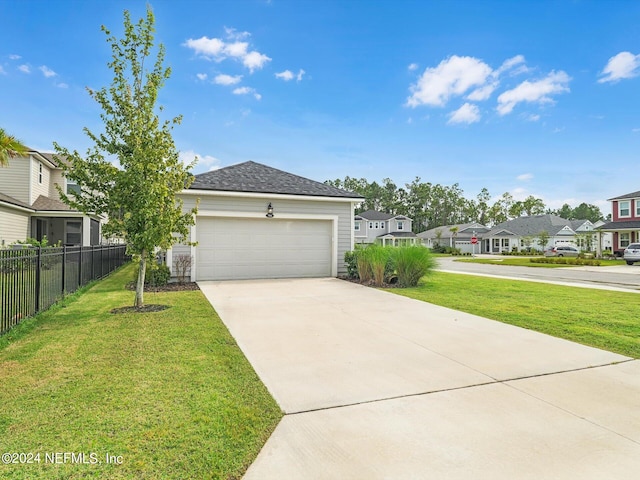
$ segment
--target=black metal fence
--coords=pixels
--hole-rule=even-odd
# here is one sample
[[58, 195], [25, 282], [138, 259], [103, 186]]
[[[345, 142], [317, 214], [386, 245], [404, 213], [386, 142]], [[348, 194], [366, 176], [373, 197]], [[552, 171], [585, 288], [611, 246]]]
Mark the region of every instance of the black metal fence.
[[122, 265], [128, 260], [125, 245], [107, 245], [88, 247], [57, 247], [10, 249], [0, 250], [0, 336], [24, 319], [48, 308], [65, 295], [73, 292], [89, 282], [103, 277]]

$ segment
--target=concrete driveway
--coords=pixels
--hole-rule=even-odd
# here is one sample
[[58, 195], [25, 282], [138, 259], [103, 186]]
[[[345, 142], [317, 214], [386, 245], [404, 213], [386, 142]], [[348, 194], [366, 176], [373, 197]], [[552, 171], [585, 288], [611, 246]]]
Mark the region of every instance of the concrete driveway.
[[640, 361], [456, 311], [330, 278], [199, 283], [202, 289], [286, 415], [244, 478], [249, 479], [378, 479], [389, 478], [504, 479], [525, 478], [636, 479], [640, 470]]

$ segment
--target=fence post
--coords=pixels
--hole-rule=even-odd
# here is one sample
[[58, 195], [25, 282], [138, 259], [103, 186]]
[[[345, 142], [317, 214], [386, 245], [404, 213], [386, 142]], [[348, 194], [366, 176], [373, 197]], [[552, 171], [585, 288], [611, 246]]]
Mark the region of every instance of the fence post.
[[78, 279], [78, 287], [79, 289], [82, 285], [82, 272], [83, 252], [83, 246], [80, 246], [79, 255]]
[[41, 247], [37, 247], [36, 265], [35, 288], [35, 311], [38, 312], [40, 311], [40, 294], [41, 272]]
[[62, 289], [61, 294], [64, 299], [65, 290], [66, 272], [67, 253], [67, 249], [66, 245], [63, 245], [62, 260]]

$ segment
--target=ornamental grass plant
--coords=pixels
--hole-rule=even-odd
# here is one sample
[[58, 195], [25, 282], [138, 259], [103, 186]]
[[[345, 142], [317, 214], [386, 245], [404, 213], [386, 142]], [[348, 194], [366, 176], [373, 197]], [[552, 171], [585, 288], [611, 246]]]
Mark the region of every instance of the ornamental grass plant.
[[392, 264], [397, 276], [399, 287], [416, 287], [421, 278], [430, 272], [435, 268], [436, 261], [429, 250], [425, 247], [412, 245], [413, 246], [403, 246], [391, 249], [391, 258]]

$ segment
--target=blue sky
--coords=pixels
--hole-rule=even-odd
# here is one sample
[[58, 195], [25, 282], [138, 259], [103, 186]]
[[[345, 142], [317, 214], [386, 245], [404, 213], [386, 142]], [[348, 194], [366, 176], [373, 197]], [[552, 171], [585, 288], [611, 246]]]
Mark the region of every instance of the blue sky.
[[[348, 176], [380, 181], [387, 176], [400, 186], [418, 176], [424, 181], [446, 185], [458, 184], [470, 199], [485, 186], [495, 198], [508, 191], [518, 200], [530, 195], [541, 197], [550, 208], [590, 202], [609, 212], [608, 198], [640, 190], [638, 163], [640, 129], [640, 1], [334, 1], [330, 0], [150, 1], [156, 17], [157, 40], [165, 45], [172, 76], [159, 95], [166, 117], [183, 114], [183, 123], [174, 130], [174, 140], [185, 158], [200, 157], [195, 174], [249, 159], [320, 181]], [[111, 56], [101, 25], [122, 36], [122, 11], [128, 9], [135, 20], [145, 15], [145, 1], [0, 0], [0, 125], [33, 148], [51, 152], [53, 141], [83, 153], [90, 144], [82, 128], [100, 132], [100, 110], [84, 88], [108, 86], [112, 76], [106, 65]]]

